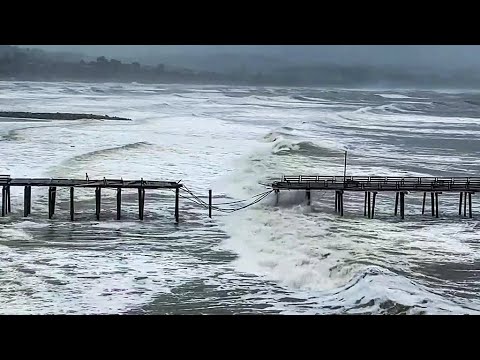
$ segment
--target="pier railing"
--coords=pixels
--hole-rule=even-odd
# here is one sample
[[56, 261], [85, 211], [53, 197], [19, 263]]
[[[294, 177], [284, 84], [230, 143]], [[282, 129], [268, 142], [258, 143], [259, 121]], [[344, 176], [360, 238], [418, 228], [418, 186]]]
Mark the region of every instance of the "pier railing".
[[377, 176], [324, 176], [299, 175], [294, 176], [283, 176], [281, 181], [290, 182], [336, 182], [351, 181], [374, 182], [382, 182], [386, 183], [391, 182], [399, 182], [420, 183], [418, 184], [434, 182], [445, 183], [473, 182], [480, 183], [480, 177], [395, 177], [389, 176], [385, 177]]

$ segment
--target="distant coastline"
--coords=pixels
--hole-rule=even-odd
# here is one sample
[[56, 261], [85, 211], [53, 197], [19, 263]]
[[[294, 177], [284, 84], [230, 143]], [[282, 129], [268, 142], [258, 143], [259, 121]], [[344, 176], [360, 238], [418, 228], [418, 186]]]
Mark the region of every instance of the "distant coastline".
[[0, 44], [0, 81], [32, 81], [53, 82], [66, 81], [92, 83], [111, 82], [120, 83], [171, 84], [246, 86], [261, 86], [345, 88], [404, 88], [432, 90], [440, 88], [457, 89], [480, 89], [480, 76], [475, 71], [461, 70], [445, 73], [434, 72], [429, 70], [408, 70], [391, 66], [346, 65], [330, 64], [302, 65], [274, 68], [263, 71], [242, 70], [225, 72], [217, 71], [199, 71], [160, 64], [154, 65], [143, 65], [137, 62], [125, 63], [116, 59], [108, 59], [102, 55], [93, 61], [64, 57], [35, 49], [26, 49]]

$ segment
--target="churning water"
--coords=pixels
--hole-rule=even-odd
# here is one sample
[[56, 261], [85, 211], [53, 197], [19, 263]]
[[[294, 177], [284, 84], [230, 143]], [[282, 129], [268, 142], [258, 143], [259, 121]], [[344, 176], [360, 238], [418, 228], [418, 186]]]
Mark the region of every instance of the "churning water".
[[[319, 314], [355, 313], [390, 314], [478, 313], [480, 309], [480, 239], [478, 235], [479, 199], [473, 198], [474, 219], [458, 218], [456, 195], [440, 195], [440, 219], [421, 215], [421, 194], [406, 195], [406, 220], [393, 217], [394, 196], [379, 193], [375, 220], [363, 218], [363, 194], [345, 194], [345, 217], [335, 216], [333, 193], [312, 192], [312, 206], [305, 206], [305, 193], [281, 192], [279, 206], [275, 206], [272, 194], [257, 205], [230, 214], [216, 213], [210, 220], [205, 209], [181, 197], [180, 225], [173, 223], [174, 194], [169, 191], [146, 191], [145, 221], [137, 220], [137, 197], [135, 191], [124, 194], [123, 220], [115, 221], [115, 196], [113, 190], [103, 190], [101, 221], [95, 221], [94, 189], [76, 190], [76, 222], [69, 222], [67, 189], [59, 189], [55, 219], [47, 220], [47, 189], [32, 188], [32, 215], [23, 219], [23, 188], [12, 188], [12, 214], [0, 220], [0, 313], [106, 313], [201, 314], [248, 313]], [[449, 176], [477, 175], [480, 169], [480, 93], [391, 90], [332, 90], [305, 88], [274, 88], [168, 85], [0, 82], [0, 110], [48, 112], [96, 113], [133, 118], [129, 121], [46, 121], [0, 119], [0, 172], [16, 177], [42, 177], [113, 178], [181, 181], [197, 194], [205, 197], [211, 187], [217, 203], [244, 199], [265, 191], [264, 183], [283, 174], [343, 175], [343, 153], [349, 148], [348, 175]]]

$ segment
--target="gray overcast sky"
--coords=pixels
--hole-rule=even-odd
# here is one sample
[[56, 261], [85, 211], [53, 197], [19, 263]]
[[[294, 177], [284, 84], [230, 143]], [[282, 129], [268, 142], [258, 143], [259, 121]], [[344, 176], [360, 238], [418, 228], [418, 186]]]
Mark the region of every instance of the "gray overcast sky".
[[455, 69], [469, 67], [480, 68], [480, 46], [452, 45], [431, 46], [427, 45], [330, 45], [317, 45], [313, 46], [295, 45], [174, 45], [25, 45], [25, 46], [57, 51], [71, 51], [93, 56], [103, 55], [123, 59], [132, 59], [142, 61], [156, 62], [168, 57], [187, 58], [191, 59], [219, 55], [263, 56], [285, 62], [305, 64], [312, 64], [325, 62], [343, 64], [393, 65], [411, 67], [428, 67], [442, 69]]

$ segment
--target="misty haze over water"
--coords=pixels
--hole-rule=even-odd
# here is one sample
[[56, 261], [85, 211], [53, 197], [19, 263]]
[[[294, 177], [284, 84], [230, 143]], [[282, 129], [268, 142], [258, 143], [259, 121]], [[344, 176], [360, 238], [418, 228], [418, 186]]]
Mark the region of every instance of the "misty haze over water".
[[[242, 204], [267, 190], [264, 185], [285, 175], [303, 174], [333, 176], [343, 174], [345, 148], [348, 152], [347, 176], [468, 177], [480, 173], [480, 103], [477, 46], [76, 46], [2, 46], [0, 52], [0, 171], [13, 177], [59, 178], [134, 179], [180, 181], [205, 200], [211, 188], [215, 205]], [[405, 220], [394, 216], [395, 194], [377, 193], [374, 220], [363, 216], [364, 193], [345, 192], [345, 217], [334, 213], [334, 193], [313, 190], [309, 206], [304, 192], [282, 191], [278, 204], [272, 192], [260, 203], [235, 212], [214, 212], [211, 220], [206, 209], [182, 196], [180, 200], [180, 223], [174, 224], [175, 192], [146, 190], [145, 221], [138, 220], [138, 195], [135, 190], [122, 192], [122, 220], [116, 220], [115, 190], [102, 190], [100, 221], [96, 221], [94, 189], [75, 188], [75, 221], [69, 221], [69, 188], [58, 188], [54, 218], [48, 219], [48, 189], [32, 188], [32, 214], [23, 218], [24, 188], [15, 187], [11, 191], [12, 213], [0, 218], [0, 314], [458, 314], [480, 314], [480, 244], [478, 240], [480, 199], [473, 195], [473, 219], [458, 215], [458, 194], [444, 193], [439, 195], [439, 219], [422, 213], [422, 192], [405, 195]], [[108, 120], [78, 117], [60, 118], [60, 113], [109, 115]], [[15, 117], [26, 112], [43, 114], [41, 120]]]
[[94, 56], [104, 56], [155, 64], [170, 57], [181, 58], [193, 66], [204, 57], [213, 58], [227, 55], [243, 57], [250, 57], [260, 62], [261, 58], [272, 60], [271, 67], [286, 65], [311, 65], [327, 63], [345, 65], [397, 66], [412, 69], [422, 67], [434, 69], [453, 70], [468, 68], [480, 70], [480, 46], [450, 45], [307, 45], [164, 45], [25, 45], [25, 47], [39, 48], [52, 51], [65, 51]]

